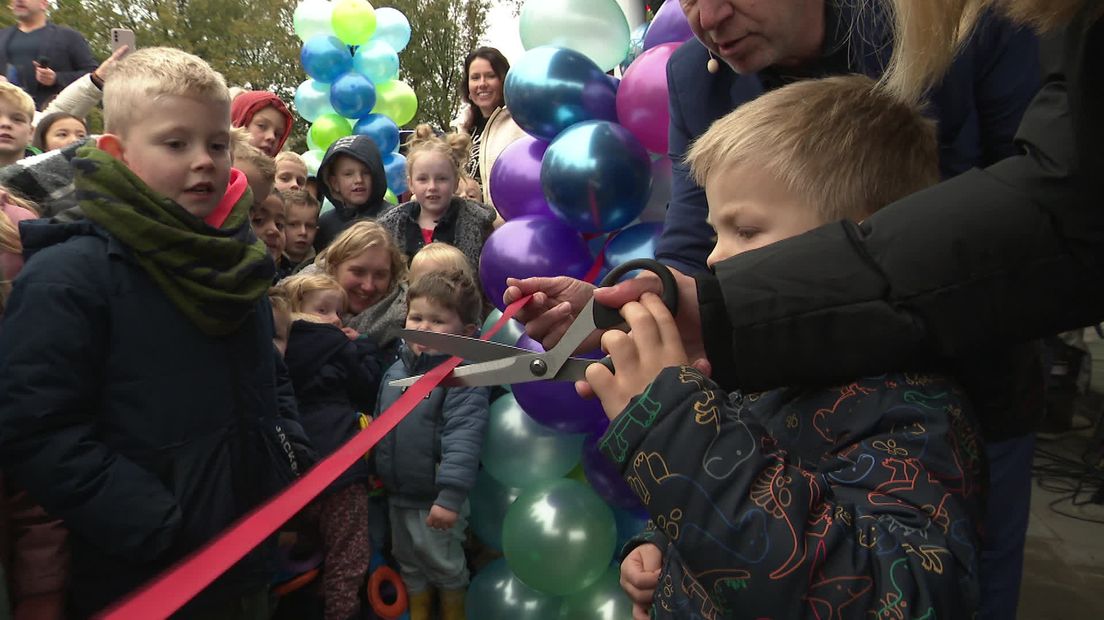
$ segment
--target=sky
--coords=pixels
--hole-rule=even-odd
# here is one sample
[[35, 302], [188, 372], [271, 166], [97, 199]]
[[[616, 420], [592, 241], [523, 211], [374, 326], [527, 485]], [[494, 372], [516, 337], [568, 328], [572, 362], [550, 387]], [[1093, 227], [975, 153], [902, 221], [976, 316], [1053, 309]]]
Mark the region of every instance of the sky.
[[[525, 51], [520, 40], [519, 27], [519, 20], [513, 14], [513, 8], [500, 0], [495, 0], [488, 16], [488, 29], [485, 38], [488, 45], [498, 48], [507, 58], [511, 63], [515, 63]], [[642, 3], [638, 0], [616, 0], [625, 12], [629, 22], [630, 29], [642, 22], [643, 16]], [[536, 2], [548, 2], [552, 0], [528, 0]]]

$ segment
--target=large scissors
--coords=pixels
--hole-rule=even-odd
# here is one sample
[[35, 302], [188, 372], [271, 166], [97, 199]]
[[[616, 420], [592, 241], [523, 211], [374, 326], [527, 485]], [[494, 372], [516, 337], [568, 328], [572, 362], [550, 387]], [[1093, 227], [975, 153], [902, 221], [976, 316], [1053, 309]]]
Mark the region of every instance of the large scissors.
[[[405, 340], [476, 363], [457, 368], [441, 382], [440, 386], [491, 386], [544, 380], [565, 381], [585, 380], [586, 367], [598, 362], [614, 370], [609, 356], [600, 360], [572, 357], [574, 352], [592, 332], [598, 329], [614, 329], [625, 323], [618, 310], [596, 303], [592, 296], [561, 339], [552, 349], [542, 353], [494, 342], [458, 335], [416, 330], [402, 330], [401, 335]], [[677, 284], [671, 271], [661, 263], [650, 259], [636, 259], [625, 262], [614, 269], [602, 280], [600, 286], [612, 286], [626, 273], [640, 269], [647, 270], [659, 276], [662, 284], [662, 299], [673, 315], [677, 314], [678, 304]], [[398, 387], [413, 385], [422, 375], [390, 382], [389, 386]]]

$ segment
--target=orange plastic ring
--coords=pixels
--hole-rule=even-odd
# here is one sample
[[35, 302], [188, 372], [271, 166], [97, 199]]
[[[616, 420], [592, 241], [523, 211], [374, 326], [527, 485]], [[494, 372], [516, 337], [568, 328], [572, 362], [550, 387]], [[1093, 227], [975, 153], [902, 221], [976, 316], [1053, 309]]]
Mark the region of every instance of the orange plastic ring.
[[315, 580], [319, 574], [319, 569], [315, 568], [299, 575], [292, 579], [279, 585], [274, 589], [274, 593], [279, 597], [285, 596], [305, 586]]
[[[397, 572], [389, 566], [383, 565], [376, 569], [369, 578], [367, 589], [368, 600], [374, 612], [378, 615], [388, 620], [396, 619], [406, 612], [408, 607], [408, 595], [401, 578]], [[380, 589], [384, 582], [390, 583], [396, 591], [395, 601], [390, 604], [384, 603]]]

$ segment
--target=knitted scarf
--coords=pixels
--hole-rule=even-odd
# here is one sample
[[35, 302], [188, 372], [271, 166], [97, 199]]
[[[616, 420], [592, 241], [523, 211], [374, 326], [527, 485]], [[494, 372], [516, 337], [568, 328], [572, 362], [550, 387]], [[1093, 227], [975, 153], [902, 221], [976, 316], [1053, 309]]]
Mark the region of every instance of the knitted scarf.
[[207, 335], [220, 336], [232, 333], [244, 322], [271, 283], [274, 267], [262, 242], [252, 233], [248, 217], [252, 196], [248, 191], [239, 198], [219, 229], [209, 226], [174, 202], [154, 192], [121, 162], [94, 146], [81, 149], [72, 163], [76, 171], [77, 200], [85, 216], [102, 227], [132, 251], [135, 260], [180, 311]]

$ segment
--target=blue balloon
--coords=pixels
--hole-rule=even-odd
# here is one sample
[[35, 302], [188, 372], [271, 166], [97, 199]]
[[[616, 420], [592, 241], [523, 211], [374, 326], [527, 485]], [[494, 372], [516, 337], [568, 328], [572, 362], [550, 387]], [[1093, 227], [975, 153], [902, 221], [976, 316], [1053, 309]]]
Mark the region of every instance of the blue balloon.
[[294, 105], [296, 110], [302, 118], [312, 123], [319, 117], [325, 114], [336, 113], [329, 101], [330, 91], [329, 85], [308, 78], [297, 88], [294, 98]]
[[547, 201], [555, 214], [577, 230], [584, 233], [608, 232], [624, 227], [637, 218], [646, 205], [651, 189], [651, 161], [645, 149], [627, 129], [608, 121], [592, 121], [578, 124], [565, 131], [548, 147], [542, 163], [541, 182]]
[[538, 138], [549, 141], [574, 124], [590, 120], [603, 120], [616, 122], [616, 88], [607, 75], [592, 61], [581, 53], [567, 49], [551, 47], [539, 47], [525, 53], [508, 74], [504, 85], [505, 100], [515, 122], [528, 133]]
[[358, 47], [353, 57], [353, 64], [354, 70], [368, 78], [374, 83], [381, 83], [398, 78], [399, 66], [399, 61], [397, 53], [390, 45], [376, 39], [372, 39], [367, 43]]
[[330, 102], [336, 112], [347, 118], [357, 119], [370, 113], [376, 102], [376, 91], [372, 81], [359, 73], [349, 72], [338, 78], [330, 87]]
[[388, 188], [392, 190], [397, 196], [407, 191], [406, 159], [403, 155], [393, 152], [388, 152], [383, 155], [383, 161]]
[[605, 256], [607, 264], [614, 267], [633, 259], [642, 258], [653, 259], [658, 238], [663, 228], [663, 222], [643, 222], [628, 227], [615, 235], [608, 243]]
[[390, 153], [398, 149], [400, 137], [399, 128], [392, 119], [380, 114], [368, 114], [361, 117], [355, 124], [353, 128], [353, 134], [366, 136], [373, 140], [382, 154]]
[[324, 83], [331, 83], [351, 69], [352, 65], [352, 58], [347, 46], [334, 36], [316, 35], [307, 41], [303, 46], [301, 53], [301, 62], [306, 73], [314, 79]]
[[377, 27], [372, 40], [385, 43], [397, 53], [402, 51], [408, 45], [411, 35], [411, 29], [410, 24], [405, 15], [396, 9], [387, 7], [375, 9]]

